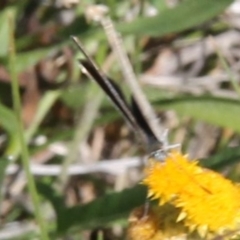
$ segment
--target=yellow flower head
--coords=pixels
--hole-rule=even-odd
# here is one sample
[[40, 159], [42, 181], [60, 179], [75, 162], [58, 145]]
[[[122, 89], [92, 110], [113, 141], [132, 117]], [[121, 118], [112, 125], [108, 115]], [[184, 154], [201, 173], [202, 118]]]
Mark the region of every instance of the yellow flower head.
[[[178, 239], [185, 240], [188, 235], [185, 226], [181, 223], [176, 222], [176, 218], [179, 213], [179, 210], [168, 204], [166, 204], [161, 208], [156, 208], [150, 207], [147, 215], [144, 216], [145, 209], [144, 211], [144, 206], [134, 209], [130, 216], [129, 221], [129, 225], [127, 233], [127, 240], [161, 240]], [[195, 240], [200, 239], [195, 236]]]
[[154, 236], [158, 230], [158, 220], [156, 216], [153, 211], [149, 210], [147, 216], [144, 216], [144, 206], [134, 209], [129, 218], [129, 226], [127, 234], [129, 240], [151, 240]]
[[226, 179], [218, 173], [203, 168], [199, 166], [197, 161], [190, 161], [187, 157], [176, 151], [169, 153], [164, 162], [160, 162], [155, 160], [150, 162], [149, 166], [146, 169], [146, 176], [143, 182], [148, 188], [149, 197], [153, 199], [159, 199], [161, 205], [167, 202], [172, 204], [176, 207], [180, 209], [180, 213], [176, 221], [180, 221], [183, 220], [185, 225], [188, 226], [191, 231], [197, 229], [199, 233], [203, 235], [209, 232], [216, 232], [221, 233], [225, 230], [235, 229], [240, 226], [240, 189], [230, 181]]

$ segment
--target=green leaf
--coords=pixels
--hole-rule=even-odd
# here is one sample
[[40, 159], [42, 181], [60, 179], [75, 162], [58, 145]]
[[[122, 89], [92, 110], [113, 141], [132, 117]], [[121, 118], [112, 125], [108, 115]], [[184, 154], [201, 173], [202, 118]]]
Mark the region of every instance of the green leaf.
[[240, 133], [239, 115], [240, 117], [240, 102], [236, 100], [229, 100], [220, 98], [206, 97], [180, 97], [182, 98], [177, 98], [169, 100], [162, 100], [157, 102], [157, 108], [161, 109], [171, 109], [176, 111], [180, 115], [189, 116], [198, 120], [202, 120], [215, 125], [222, 127], [230, 128]]
[[114, 220], [118, 220], [122, 218], [126, 218], [129, 213], [134, 208], [143, 204], [146, 200], [146, 190], [143, 186], [139, 186], [139, 185], [130, 189], [123, 190], [122, 192], [109, 194], [97, 199], [94, 201], [87, 204], [66, 209], [64, 212], [61, 212], [61, 218], [58, 219], [58, 231], [62, 233], [67, 231], [71, 227], [77, 226], [81, 228], [99, 227], [107, 224], [113, 223]]
[[61, 90], [54, 90], [52, 91], [47, 91], [42, 97], [39, 104], [38, 105], [37, 111], [29, 127], [25, 132], [25, 138], [28, 143], [36, 132], [43, 120], [46, 116], [50, 110], [61, 94]]
[[16, 66], [16, 70], [18, 73], [22, 72], [27, 69], [33, 66], [38, 62], [45, 57], [47, 57], [48, 54], [55, 49], [57, 48], [55, 47], [50, 47], [48, 48], [38, 49], [26, 52], [20, 53], [17, 55]]
[[50, 184], [47, 184], [43, 182], [37, 181], [36, 180], [36, 185], [38, 193], [40, 194], [50, 202], [56, 213], [58, 218], [64, 217], [64, 213], [63, 212], [65, 211], [66, 207], [64, 202], [64, 198], [58, 194]]
[[[9, 161], [8, 160], [6, 157], [1, 157], [0, 160], [0, 188], [3, 189], [2, 186], [5, 176], [5, 171], [7, 167]], [[2, 193], [4, 192], [2, 190], [0, 193], [0, 205], [1, 205], [3, 197]]]
[[6, 56], [8, 52], [9, 36], [9, 29], [8, 20], [7, 16], [10, 14], [15, 15], [15, 8], [9, 7], [0, 13], [0, 47], [0, 57]]
[[0, 125], [7, 133], [9, 137], [9, 141], [7, 149], [5, 153], [5, 155], [14, 155], [14, 152], [20, 150], [19, 139], [18, 135], [16, 134], [17, 130], [17, 122], [16, 118], [11, 109], [9, 109], [0, 103]]
[[228, 148], [223, 150], [219, 152], [213, 156], [209, 158], [200, 160], [200, 164], [205, 167], [210, 168], [214, 170], [219, 170], [234, 163], [239, 162], [240, 154], [240, 149], [239, 147], [235, 147], [233, 148]]
[[198, 25], [203, 23], [211, 19], [219, 14], [229, 5], [234, 1], [232, 0], [185, 0], [180, 4], [176, 7], [172, 9], [166, 9], [165, 11], [154, 17], [142, 18], [137, 19], [129, 23], [126, 23], [119, 25], [118, 30], [125, 34], [133, 34], [155, 36], [162, 36], [171, 33], [182, 31]]
[[71, 87], [67, 88], [69, 89], [64, 90], [60, 97], [60, 98], [64, 103], [67, 106], [73, 109], [78, 109], [84, 105], [84, 93], [86, 92], [87, 88], [86, 84], [80, 84], [82, 85], [78, 85]]
[[[45, 58], [53, 52], [54, 52], [59, 49], [61, 49], [61, 47], [66, 45], [69, 44], [69, 40], [66, 41], [62, 43], [64, 44], [56, 44], [53, 46], [42, 48], [35, 49], [30, 51], [22, 52], [18, 53], [16, 57], [16, 72], [19, 73], [20, 73], [26, 70], [27, 69], [32, 67], [42, 59]], [[5, 57], [1, 59], [3, 63], [7, 63], [7, 58]]]

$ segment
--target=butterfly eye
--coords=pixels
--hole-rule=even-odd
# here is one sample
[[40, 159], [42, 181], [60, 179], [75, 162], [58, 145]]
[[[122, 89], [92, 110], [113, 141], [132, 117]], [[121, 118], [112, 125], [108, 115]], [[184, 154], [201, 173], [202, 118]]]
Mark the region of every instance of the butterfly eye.
[[162, 149], [155, 151], [150, 154], [150, 158], [154, 158], [153, 159], [158, 161], [160, 162], [164, 162], [165, 158], [166, 160], [167, 155], [167, 151], [166, 151]]
[[168, 155], [169, 150], [179, 148], [181, 148], [181, 144], [171, 144], [173, 145], [169, 145], [165, 146], [162, 148], [156, 151], [154, 151], [150, 154], [149, 158], [152, 158], [157, 161], [164, 162], [165, 160]]

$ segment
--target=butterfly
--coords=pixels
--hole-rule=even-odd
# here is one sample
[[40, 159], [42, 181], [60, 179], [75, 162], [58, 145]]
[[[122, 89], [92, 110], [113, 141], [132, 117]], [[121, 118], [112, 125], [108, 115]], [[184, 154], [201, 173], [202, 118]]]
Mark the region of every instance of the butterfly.
[[84, 60], [79, 60], [80, 65], [85, 69], [91, 77], [100, 87], [111, 100], [115, 106], [121, 113], [136, 134], [140, 136], [143, 144], [147, 146], [150, 157], [151, 157], [162, 162], [165, 158], [168, 150], [174, 148], [179, 147], [179, 144], [169, 145], [167, 138], [168, 136], [168, 130], [164, 131], [162, 138], [158, 139], [157, 135], [151, 128], [140, 109], [140, 107], [132, 95], [131, 100], [131, 104], [128, 104], [120, 87], [112, 79], [105, 75], [102, 71], [93, 60], [87, 53], [81, 43], [76, 37], [72, 36], [72, 39], [85, 58]]

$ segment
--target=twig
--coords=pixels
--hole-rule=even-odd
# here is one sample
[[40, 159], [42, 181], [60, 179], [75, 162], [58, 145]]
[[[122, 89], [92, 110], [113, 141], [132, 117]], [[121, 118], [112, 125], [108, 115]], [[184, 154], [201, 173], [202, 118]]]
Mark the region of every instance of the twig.
[[[66, 170], [66, 172], [68, 176], [75, 175], [84, 175], [86, 174], [100, 172], [109, 174], [118, 175], [125, 171], [129, 168], [138, 167], [142, 166], [142, 157], [128, 157], [130, 158], [114, 159], [108, 160], [104, 160], [91, 164], [73, 164], [69, 166]], [[31, 174], [38, 176], [57, 176], [61, 173], [62, 169], [62, 165], [54, 164], [49, 164], [45, 165], [41, 164], [36, 164], [32, 163], [31, 165], [30, 163], [30, 170]], [[7, 175], [11, 175], [17, 173], [15, 172], [19, 171], [20, 166], [16, 164], [10, 164], [7, 168], [6, 173]]]
[[214, 76], [209, 76], [199, 77], [188, 79], [189, 84], [183, 85], [182, 82], [182, 78], [174, 76], [162, 76], [156, 77], [145, 75], [141, 76], [141, 81], [145, 84], [151, 85], [162, 89], [166, 89], [177, 92], [186, 93], [190, 93], [194, 95], [199, 95], [207, 92], [216, 97], [220, 97], [238, 100], [240, 96], [233, 91], [231, 90], [222, 90], [217, 87], [217, 84], [219, 84], [223, 81], [228, 81], [229, 78], [227, 78], [226, 74], [222, 74], [224, 75]]
[[1, 227], [0, 234], [0, 239], [3, 239], [8, 240], [16, 238], [20, 238], [20, 237], [30, 233], [35, 232], [37, 235], [38, 233], [38, 231], [37, 226], [32, 223], [13, 222], [12, 222]]
[[112, 22], [109, 17], [104, 17], [101, 19], [101, 23], [106, 33], [109, 42], [121, 66], [124, 78], [132, 92], [134, 97], [138, 104], [145, 118], [149, 124], [152, 130], [157, 137], [160, 143], [163, 143], [162, 135], [164, 131], [160, 125], [157, 117], [142, 90], [135, 75], [130, 62], [127, 56], [127, 54], [122, 44], [120, 37], [116, 31]]

